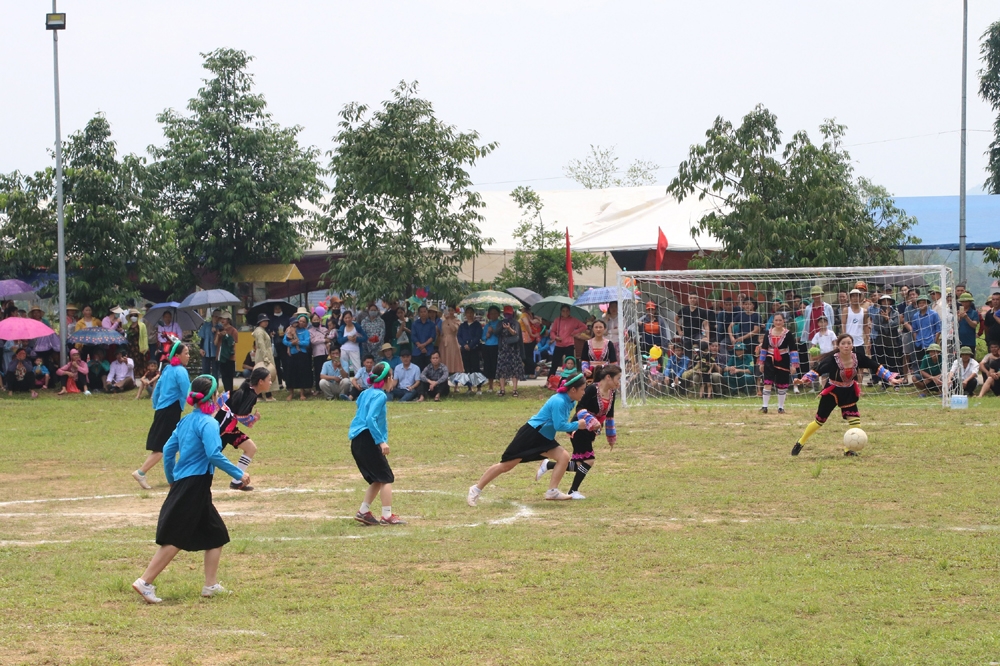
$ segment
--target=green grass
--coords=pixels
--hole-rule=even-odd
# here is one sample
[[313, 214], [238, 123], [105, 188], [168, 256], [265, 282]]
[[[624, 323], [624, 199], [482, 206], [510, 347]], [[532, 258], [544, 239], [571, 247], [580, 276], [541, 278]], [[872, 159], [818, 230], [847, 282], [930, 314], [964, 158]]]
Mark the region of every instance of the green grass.
[[[155, 582], [165, 604], [147, 608], [129, 587], [153, 554], [155, 521], [165, 488], [160, 467], [149, 474], [155, 490], [141, 493], [128, 474], [142, 461], [151, 408], [121, 396], [0, 400], [0, 664], [943, 664], [1000, 662], [997, 614], [1000, 603], [1000, 486], [996, 478], [1000, 400], [974, 400], [968, 411], [896, 406], [873, 397], [860, 403], [870, 445], [859, 458], [844, 458], [838, 445], [845, 426], [834, 418], [795, 459], [787, 453], [815, 408], [812, 398], [796, 397], [787, 416], [757, 414], [752, 406], [648, 407], [619, 413], [619, 445], [612, 454], [600, 439], [597, 464], [583, 486], [586, 502], [545, 503], [530, 464], [498, 479], [475, 510], [464, 505], [465, 492], [547, 394], [528, 389], [519, 400], [457, 397], [438, 405], [390, 405], [390, 456], [397, 478], [393, 509], [410, 522], [402, 528], [363, 528], [348, 518], [357, 510], [364, 484], [353, 465], [345, 433], [354, 405], [319, 401], [265, 404], [253, 435], [261, 449], [251, 469], [257, 492], [231, 493], [219, 475], [215, 503], [224, 514], [234, 541], [224, 549], [220, 577], [233, 595], [201, 600], [202, 574], [199, 554], [182, 553]], [[119, 498], [28, 504], [11, 501], [123, 494]]]

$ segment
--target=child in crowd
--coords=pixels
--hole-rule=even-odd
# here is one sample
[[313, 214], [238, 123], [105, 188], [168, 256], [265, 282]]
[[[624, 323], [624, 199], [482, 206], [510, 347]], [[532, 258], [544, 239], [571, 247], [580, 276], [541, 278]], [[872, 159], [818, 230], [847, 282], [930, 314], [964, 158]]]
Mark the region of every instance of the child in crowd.
[[[394, 475], [386, 457], [389, 452], [386, 409], [387, 395], [384, 390], [393, 375], [389, 362], [381, 362], [373, 366], [370, 374], [364, 379], [373, 390], [362, 390], [357, 399], [356, 413], [351, 423], [348, 435], [351, 440], [351, 451], [360, 472], [369, 486], [354, 520], [365, 525], [395, 525], [406, 524], [392, 510], [391, 506]], [[381, 495], [382, 519], [376, 519], [369, 508], [377, 495]]]
[[[239, 430], [240, 424], [250, 428], [260, 419], [260, 414], [253, 409], [260, 395], [269, 391], [271, 386], [271, 377], [269, 368], [261, 366], [252, 371], [248, 380], [230, 395], [224, 394], [218, 401], [219, 411], [214, 415], [219, 424], [220, 435], [223, 446], [229, 445], [241, 452], [237, 465], [239, 469], [245, 472], [251, 463], [257, 450], [255, 443], [244, 433]], [[230, 490], [252, 491], [254, 487], [231, 481]]]
[[49, 370], [45, 364], [43, 358], [40, 356], [35, 359], [33, 372], [34, 371], [35, 384], [36, 388], [48, 389], [51, 377]]
[[[227, 528], [212, 501], [211, 486], [216, 465], [242, 485], [249, 485], [250, 477], [246, 472], [233, 465], [223, 454], [218, 425], [212, 418], [216, 408], [215, 395], [218, 386], [216, 378], [202, 374], [194, 380], [184, 400], [197, 408], [177, 425], [163, 448], [164, 470], [170, 489], [160, 511], [156, 533], [156, 542], [159, 547], [145, 571], [132, 586], [147, 604], [160, 603], [153, 582], [180, 551], [204, 551], [205, 584], [201, 593], [203, 597], [210, 597], [225, 591], [217, 577], [222, 547], [230, 540]], [[169, 356], [176, 357], [173, 348]]]
[[158, 364], [152, 360], [147, 364], [145, 373], [137, 379], [138, 390], [135, 399], [138, 400], [142, 395], [144, 390], [152, 397], [155, 385], [160, 376], [158, 369]]
[[550, 374], [547, 383], [548, 389], [555, 391], [559, 388], [563, 379], [577, 372], [577, 363], [575, 357], [571, 356], [566, 356], [563, 361], [561, 368], [558, 372]]
[[835, 346], [836, 336], [829, 328], [829, 324], [828, 320], [825, 316], [821, 316], [817, 321], [819, 329], [814, 335], [811, 340], [812, 345], [819, 348], [820, 354], [826, 354], [832, 352]]
[[167, 362], [156, 384], [152, 397], [152, 406], [156, 412], [147, 436], [146, 448], [149, 452], [146, 460], [141, 467], [131, 474], [143, 489], [152, 489], [146, 479], [146, 473], [163, 458], [164, 447], [180, 420], [184, 403], [190, 390], [191, 386], [186, 366], [191, 357], [188, 347], [180, 341], [175, 341], [164, 358]]
[[520, 428], [501, 457], [501, 461], [487, 469], [477, 483], [468, 489], [467, 504], [475, 507], [482, 491], [492, 480], [516, 467], [519, 463], [539, 461], [546, 458], [555, 461], [550, 486], [544, 496], [546, 500], [570, 500], [571, 496], [558, 490], [558, 486], [570, 462], [570, 454], [555, 441], [556, 432], [574, 433], [579, 429], [587, 429], [587, 424], [584, 419], [570, 420], [574, 404], [583, 397], [586, 386], [586, 379], [583, 374], [577, 373], [563, 378], [556, 395], [550, 397], [541, 410]]

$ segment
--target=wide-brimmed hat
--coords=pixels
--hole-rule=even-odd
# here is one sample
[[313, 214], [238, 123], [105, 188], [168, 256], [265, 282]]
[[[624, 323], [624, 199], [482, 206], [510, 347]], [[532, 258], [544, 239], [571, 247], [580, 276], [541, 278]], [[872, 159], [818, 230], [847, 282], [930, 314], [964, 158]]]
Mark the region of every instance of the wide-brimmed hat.
[[974, 297], [970, 292], [965, 292], [958, 298], [959, 302], [974, 302]]
[[134, 308], [130, 308], [127, 312], [127, 314], [131, 316], [133, 315], [138, 316], [140, 313], [138, 309]]
[[28, 311], [29, 314], [35, 311], [43, 312], [44, 313], [43, 309], [38, 305], [32, 305]]
[[862, 295], [865, 293], [858, 289], [859, 288], [853, 288], [849, 293], [850, 295], [859, 294], [857, 295]]
[[973, 350], [968, 346], [962, 346], [960, 349], [960, 355], [973, 355]]
[[889, 294], [883, 294], [879, 299], [880, 303], [881, 301], [885, 301], [887, 300], [894, 304], [895, 300], [893, 296]]
[[929, 300], [930, 300], [928, 296], [924, 294], [921, 294], [917, 296], [916, 301], [918, 303], [921, 301], [929, 302]]
[[942, 351], [940, 345], [936, 344], [937, 343], [933, 343], [927, 347], [925, 351], [935, 351], [940, 352]]
[[379, 350], [383, 352], [389, 350], [394, 350], [393, 346], [389, 343], [384, 343]]
[[264, 322], [270, 322], [270, 319], [266, 313], [261, 313], [258, 317], [256, 322], [258, 325]]
[[71, 303], [66, 306], [66, 310], [69, 311], [74, 311], [79, 312], [79, 307], [74, 304]]
[[932, 285], [929, 290], [929, 293], [942, 293], [942, 289], [941, 289], [940, 285]]
[[431, 305], [427, 307], [429, 313], [430, 312], [434, 312], [440, 314], [440, 309], [435, 305]]
[[126, 311], [121, 308], [121, 307], [117, 305], [111, 308], [110, 307], [110, 312], [114, 314], [122, 314]]
[[810, 293], [811, 296], [819, 295], [823, 295], [824, 293], [823, 289], [819, 286], [815, 286], [811, 288]]
[[307, 319], [311, 319], [311, 313], [304, 307], [299, 307], [294, 314], [293, 319], [297, 320], [301, 317], [306, 317]]

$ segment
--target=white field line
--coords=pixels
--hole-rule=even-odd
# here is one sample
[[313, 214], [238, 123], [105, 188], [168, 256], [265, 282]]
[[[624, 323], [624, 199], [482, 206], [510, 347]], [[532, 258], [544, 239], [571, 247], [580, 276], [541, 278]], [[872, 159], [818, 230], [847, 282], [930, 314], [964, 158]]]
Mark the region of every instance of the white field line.
[[[51, 498], [4, 501], [0, 502], [0, 507], [7, 506], [61, 502], [70, 502], [93, 501], [108, 499], [135, 498], [140, 498], [154, 496], [166, 496], [167, 492], [149, 492], [144, 495], [140, 493], [56, 498]], [[288, 487], [284, 488], [265, 488], [253, 491], [257, 493], [266, 494], [300, 494], [313, 493], [320, 494], [343, 493], [354, 493], [360, 491], [356, 489], [325, 489], [293, 488]], [[409, 492], [404, 490], [394, 492]]]

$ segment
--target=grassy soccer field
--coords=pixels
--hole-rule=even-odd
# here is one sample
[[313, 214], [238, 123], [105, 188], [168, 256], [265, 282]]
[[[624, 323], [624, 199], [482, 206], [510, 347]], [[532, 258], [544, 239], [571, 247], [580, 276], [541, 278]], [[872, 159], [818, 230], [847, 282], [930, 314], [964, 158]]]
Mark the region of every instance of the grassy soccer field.
[[845, 426], [835, 417], [796, 459], [788, 451], [814, 411], [813, 398], [795, 397], [786, 416], [756, 414], [755, 405], [636, 409], [619, 412], [619, 446], [610, 455], [601, 436], [596, 467], [583, 486], [587, 501], [547, 503], [527, 464], [487, 488], [477, 509], [464, 504], [467, 489], [548, 394], [533, 388], [517, 399], [457, 397], [438, 405], [390, 405], [390, 459], [397, 475], [394, 510], [410, 523], [400, 528], [365, 528], [351, 520], [364, 491], [345, 438], [354, 405], [319, 401], [261, 404], [264, 418], [252, 432], [261, 449], [250, 470], [257, 492], [229, 492], [228, 477], [217, 473], [215, 498], [234, 540], [223, 552], [220, 580], [233, 594], [203, 601], [200, 555], [182, 553], [155, 583], [164, 604], [146, 607], [130, 587], [152, 556], [155, 520], [166, 489], [160, 466], [149, 474], [155, 490], [142, 493], [128, 474], [143, 460], [151, 404], [120, 396], [0, 400], [0, 664], [984, 664], [1000, 661], [999, 486], [997, 482], [1000, 400], [974, 401], [969, 411], [896, 407], [873, 395], [860, 406], [870, 443], [861, 458], [844, 458], [838, 446]]

